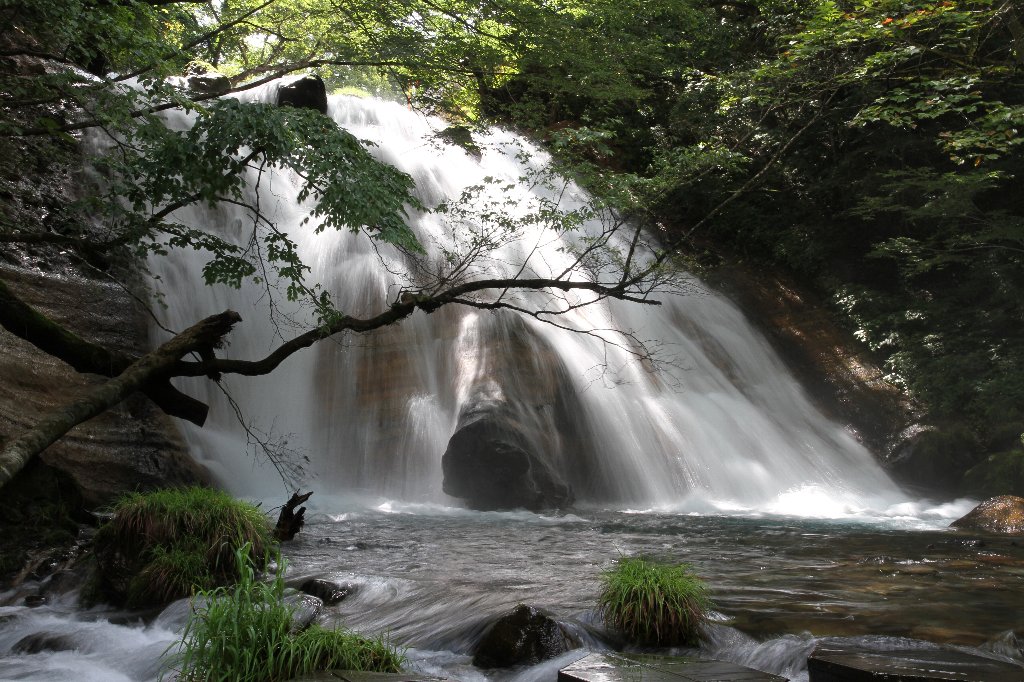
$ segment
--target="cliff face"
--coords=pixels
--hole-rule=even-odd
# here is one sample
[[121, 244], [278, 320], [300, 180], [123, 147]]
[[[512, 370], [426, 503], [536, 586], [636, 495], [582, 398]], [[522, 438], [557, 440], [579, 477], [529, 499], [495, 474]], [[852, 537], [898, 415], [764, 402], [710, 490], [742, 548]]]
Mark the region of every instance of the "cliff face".
[[[74, 206], [74, 201], [93, 192], [84, 173], [80, 142], [72, 137], [10, 136], [0, 139], [0, 238], [0, 274], [0, 278], [19, 299], [75, 334], [114, 351], [139, 354], [148, 349], [147, 319], [140, 305], [109, 275], [117, 262], [128, 262], [126, 254], [107, 254], [88, 264], [71, 256], [72, 248], [45, 242], [56, 233], [76, 235], [86, 242], [91, 229]], [[69, 512], [80, 503], [87, 508], [99, 507], [127, 491], [204, 481], [208, 478], [187, 453], [173, 422], [144, 398], [138, 397], [76, 428], [44, 452], [24, 475], [9, 483], [10, 488], [31, 488], [41, 497], [53, 497], [59, 493], [40, 489], [33, 481], [58, 479], [75, 488]], [[0, 326], [0, 442], [20, 433], [44, 414], [79, 395], [89, 384], [103, 379], [80, 373]], [[30, 57], [0, 58], [0, 64], [12, 78], [32, 79], [66, 69], [67, 65]], [[29, 119], [44, 115], [59, 121], [72, 115], [64, 101], [30, 107], [20, 112]], [[41, 464], [54, 470], [50, 475], [38, 475]], [[117, 277], [132, 277], [130, 264]]]
[[[86, 507], [101, 506], [126, 491], [206, 481], [206, 474], [190, 457], [171, 420], [140, 395], [74, 429], [40, 456], [45, 464], [72, 477]], [[81, 337], [115, 351], [136, 354], [143, 352], [147, 344], [146, 320], [129, 294], [114, 283], [78, 276], [62, 268], [63, 272], [44, 272], [27, 257], [23, 260], [29, 267], [8, 263], [0, 265], [0, 278], [31, 306]], [[9, 438], [35, 422], [43, 414], [74, 398], [89, 384], [103, 379], [81, 374], [0, 327], [0, 438]]]
[[710, 279], [712, 284], [731, 298], [762, 331], [819, 405], [831, 418], [850, 426], [865, 446], [883, 459], [897, 447], [920, 416], [912, 402], [895, 386], [887, 382], [881, 369], [866, 352], [860, 350], [850, 334], [839, 327], [824, 305], [784, 275], [763, 271], [737, 263], [730, 263], [715, 270]]

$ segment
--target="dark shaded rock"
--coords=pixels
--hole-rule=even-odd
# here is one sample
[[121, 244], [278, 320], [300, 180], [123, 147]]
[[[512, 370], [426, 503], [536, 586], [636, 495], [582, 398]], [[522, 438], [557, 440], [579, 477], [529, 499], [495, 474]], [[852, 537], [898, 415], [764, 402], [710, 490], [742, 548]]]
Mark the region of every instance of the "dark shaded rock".
[[302, 77], [279, 87], [277, 102], [279, 106], [289, 106], [297, 108], [307, 108], [316, 110], [323, 114], [327, 114], [327, 96], [325, 83], [319, 76], [311, 75]]
[[12, 651], [16, 653], [35, 654], [47, 651], [74, 651], [77, 647], [72, 637], [68, 635], [42, 632], [37, 632], [24, 637], [15, 644]]
[[293, 608], [292, 622], [291, 629], [293, 633], [301, 632], [307, 628], [322, 614], [324, 604], [319, 598], [306, 594], [292, 594], [284, 598], [283, 602]]
[[1024, 450], [1017, 449], [990, 455], [967, 471], [964, 477], [964, 488], [970, 494], [985, 498], [1002, 495], [1013, 495], [1024, 496]]
[[446, 494], [465, 499], [468, 505], [477, 509], [504, 509], [523, 508], [533, 511], [564, 507], [572, 503], [573, 497], [571, 489], [548, 463], [545, 452], [537, 446], [535, 434], [531, 432], [531, 424], [521, 419], [512, 405], [481, 402], [464, 409], [455, 433], [450, 440], [442, 459], [443, 489]]
[[951, 527], [966, 531], [995, 533], [1015, 535], [1024, 535], [1024, 498], [1015, 496], [1005, 495], [989, 499], [981, 503], [965, 516], [951, 523]]
[[[73, 429], [39, 456], [38, 461], [69, 477], [75, 489], [75, 500], [61, 492], [58, 502], [71, 508], [104, 506], [128, 491], [187, 485], [210, 480], [208, 474], [192, 458], [173, 421], [141, 394]], [[116, 283], [73, 276], [52, 276], [24, 269], [0, 265], [0, 277], [23, 301], [85, 339], [122, 354], [137, 355], [148, 349], [148, 317], [135, 306], [132, 297]], [[0, 427], [0, 438], [22, 432], [45, 414], [79, 395], [102, 378], [75, 372], [70, 366], [4, 330], [0, 331]], [[52, 497], [56, 490], [38, 490], [39, 497]]]
[[485, 633], [474, 653], [473, 665], [484, 668], [501, 668], [519, 665], [532, 665], [559, 655], [578, 646], [557, 622], [534, 607], [519, 605], [514, 610], [495, 621]]
[[27, 606], [32, 608], [41, 606], [47, 603], [48, 599], [45, 595], [39, 594], [35, 594], [33, 595], [29, 595], [24, 598], [24, 604]]
[[981, 445], [970, 429], [963, 425], [951, 424], [940, 429], [932, 427], [921, 427], [909, 430], [907, 435], [893, 450], [886, 462], [887, 466], [899, 481], [908, 487], [942, 492], [949, 494], [959, 494], [964, 474], [983, 458]]
[[189, 90], [194, 94], [205, 95], [221, 96], [228, 93], [231, 89], [231, 84], [229, 78], [225, 75], [214, 72], [206, 72], [208, 73], [194, 74], [186, 77], [186, 82]]
[[610, 471], [595, 453], [589, 412], [580, 400], [563, 359], [546, 340], [515, 316], [495, 315], [477, 323], [474, 353], [478, 363], [474, 380], [461, 409], [456, 429], [442, 458], [443, 491], [464, 500], [472, 508], [484, 510], [525, 508], [534, 512], [571, 506], [577, 491], [597, 498], [622, 487], [621, 474]]
[[354, 592], [354, 586], [350, 585], [342, 585], [323, 579], [311, 579], [304, 582], [299, 589], [304, 593], [320, 599], [324, 605], [330, 606], [338, 603]]

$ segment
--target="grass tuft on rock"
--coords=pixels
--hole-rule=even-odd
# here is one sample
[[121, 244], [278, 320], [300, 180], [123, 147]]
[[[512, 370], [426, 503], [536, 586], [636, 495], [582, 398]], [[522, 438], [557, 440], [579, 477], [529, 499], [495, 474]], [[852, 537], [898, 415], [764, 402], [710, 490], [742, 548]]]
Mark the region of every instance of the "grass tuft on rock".
[[705, 583], [692, 570], [689, 564], [668, 565], [641, 558], [623, 558], [617, 562], [616, 566], [602, 575], [603, 588], [599, 600], [599, 609], [607, 625], [623, 634], [636, 644], [662, 646], [693, 645], [700, 643], [701, 627], [707, 620], [707, 612], [712, 606]]
[[245, 544], [254, 560], [263, 561], [273, 544], [269, 523], [262, 511], [253, 505], [233, 498], [224, 492], [206, 488], [195, 487], [128, 494], [115, 504], [111, 520], [99, 529], [95, 539], [95, 552], [98, 568], [88, 601], [104, 599], [134, 607], [160, 605], [188, 595], [197, 589], [208, 589], [232, 583], [238, 579], [235, 550]]
[[356, 670], [374, 672], [400, 672], [405, 657], [385, 639], [367, 637], [339, 629], [327, 629], [314, 625], [301, 632], [294, 632], [292, 621], [293, 608], [283, 602], [284, 593], [283, 568], [270, 583], [257, 580], [246, 546], [237, 552], [237, 563], [241, 577], [237, 585], [200, 592], [195, 600], [204, 606], [197, 608], [184, 631], [180, 652], [170, 660], [182, 679], [209, 682], [265, 682], [291, 679], [333, 669]]

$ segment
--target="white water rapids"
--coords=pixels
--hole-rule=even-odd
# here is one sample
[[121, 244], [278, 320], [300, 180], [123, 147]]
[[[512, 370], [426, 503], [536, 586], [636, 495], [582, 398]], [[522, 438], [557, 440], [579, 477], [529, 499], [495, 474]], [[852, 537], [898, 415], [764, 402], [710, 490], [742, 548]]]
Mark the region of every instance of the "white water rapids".
[[[871, 456], [843, 427], [824, 418], [766, 343], [728, 300], [694, 280], [687, 295], [662, 294], [660, 307], [611, 300], [581, 307], [557, 321], [574, 332], [530, 319], [451, 306], [431, 315], [420, 312], [383, 332], [337, 338], [294, 356], [269, 377], [224, 380], [247, 420], [308, 456], [318, 493], [460, 506], [442, 492], [441, 459], [466, 400], [514, 392], [529, 394], [545, 367], [525, 367], [554, 353], [562, 381], [578, 401], [572, 427], [583, 433], [588, 446], [582, 462], [555, 458], [553, 466], [574, 487], [578, 505], [624, 508], [699, 511], [765, 512], [829, 518], [887, 509], [904, 498]], [[434, 138], [444, 124], [393, 103], [348, 97], [331, 97], [330, 116], [359, 138], [376, 142], [375, 155], [415, 178], [417, 194], [428, 207], [457, 196], [468, 186], [486, 186], [485, 197], [516, 216], [536, 209], [539, 201], [558, 201], [564, 210], [578, 209], [587, 199], [577, 187], [527, 187], [520, 179], [541, 170], [546, 155], [512, 134], [493, 130], [481, 139], [482, 159]], [[271, 169], [262, 176], [260, 208], [295, 240], [312, 271], [308, 280], [323, 283], [346, 314], [369, 315], [386, 309], [406, 281], [389, 271], [405, 267], [399, 253], [360, 234], [313, 231], [315, 223], [300, 225], [311, 207], [296, 202], [297, 182], [291, 174]], [[233, 358], [258, 359], [297, 329], [274, 326], [266, 290], [254, 285], [238, 290], [202, 285], [203, 254], [179, 252], [151, 263], [166, 301], [166, 326], [180, 330], [208, 315], [230, 308], [244, 316], [224, 354]], [[212, 406], [210, 422], [203, 429], [185, 429], [192, 451], [235, 493], [258, 497], [280, 494], [281, 484], [272, 470], [255, 462], [244, 432], [223, 395], [206, 380], [182, 387]], [[541, 276], [560, 272], [573, 258], [565, 251], [571, 237], [534, 225], [478, 262], [480, 276], [514, 275], [522, 262]], [[437, 214], [412, 213], [412, 225], [435, 259], [442, 249], [454, 250], [467, 237]], [[198, 208], [177, 212], [177, 220], [245, 235], [253, 219], [244, 209], [226, 205], [214, 211]], [[657, 355], [672, 367], [654, 374], [624, 348], [636, 347], [622, 332], [657, 343]], [[533, 310], [551, 303], [546, 292], [520, 293], [520, 304]], [[518, 356], [502, 359], [502, 342], [513, 336], [521, 343]], [[309, 317], [294, 309], [284, 312], [299, 325], [310, 325]], [[594, 235], [603, 225], [593, 219], [580, 230]], [[600, 329], [604, 340], [581, 332]]]

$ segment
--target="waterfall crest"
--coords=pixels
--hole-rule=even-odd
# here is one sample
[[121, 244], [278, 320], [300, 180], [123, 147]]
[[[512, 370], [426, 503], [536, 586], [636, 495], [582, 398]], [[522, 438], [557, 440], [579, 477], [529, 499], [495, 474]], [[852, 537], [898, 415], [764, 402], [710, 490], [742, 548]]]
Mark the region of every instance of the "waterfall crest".
[[[419, 311], [397, 325], [367, 334], [338, 336], [295, 356], [267, 377], [227, 377], [222, 382], [248, 421], [307, 455], [318, 493], [458, 505], [468, 494], [490, 470], [496, 495], [515, 486], [507, 481], [529, 469], [534, 492], [543, 488], [566, 504], [701, 511], [750, 510], [832, 517], [851, 507], [883, 508], [902, 498], [896, 486], [850, 434], [821, 415], [766, 343], [731, 303], [693, 278], [686, 296], [661, 296], [657, 307], [612, 300], [577, 308], [553, 325], [512, 313], [446, 306], [429, 315]], [[557, 188], [521, 181], [545, 167], [545, 154], [507, 131], [490, 131], [481, 142], [481, 158], [436, 138], [444, 123], [418, 115], [395, 103], [348, 97], [331, 97], [329, 114], [356, 137], [376, 142], [375, 155], [412, 176], [425, 206], [459, 196], [467, 187], [484, 186], [491, 201], [527, 213], [531, 198], [559, 202], [567, 211], [586, 204], [585, 194], [573, 185]], [[304, 221], [311, 207], [296, 202], [297, 185], [289, 173], [268, 169], [261, 180], [260, 207], [298, 242], [305, 262], [346, 314], [378, 313], [394, 301], [409, 270], [400, 253], [357, 234], [328, 231], [318, 235]], [[272, 302], [272, 288], [248, 285], [239, 290], [202, 285], [202, 255], [181, 251], [150, 264], [166, 301], [166, 325], [178, 330], [205, 316], [231, 307], [244, 315], [224, 355], [251, 360], [314, 322], [307, 310]], [[187, 380], [181, 388], [211, 404], [210, 422], [202, 429], [184, 425], [191, 449], [234, 493], [258, 497], [281, 494], [281, 483], [271, 467], [259, 464], [227, 398], [209, 381]], [[473, 267], [507, 276], [528, 256], [534, 273], [557, 272], [570, 261], [568, 236], [535, 226], [482, 258]], [[176, 220], [244, 235], [253, 219], [237, 206], [193, 207], [175, 213]], [[414, 227], [435, 263], [462, 247], [459, 233], [436, 214], [414, 214]], [[653, 339], [670, 368], [659, 373], [635, 357], [636, 339]], [[526, 308], [546, 305], [550, 293], [525, 291], [518, 299]], [[476, 437], [500, 442], [497, 455], [480, 460]], [[483, 436], [471, 432], [479, 414], [495, 415]], [[456, 431], [469, 433], [461, 451]], [[472, 475], [460, 489], [458, 478], [468, 470]], [[581, 231], [603, 229], [593, 219]]]

